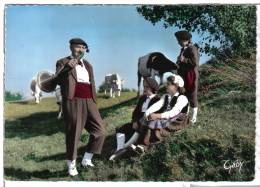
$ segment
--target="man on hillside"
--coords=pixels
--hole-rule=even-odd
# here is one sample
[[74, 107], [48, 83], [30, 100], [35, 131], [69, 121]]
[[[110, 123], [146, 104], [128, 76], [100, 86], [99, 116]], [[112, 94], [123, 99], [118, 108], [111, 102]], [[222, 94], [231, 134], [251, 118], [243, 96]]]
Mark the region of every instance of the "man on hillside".
[[56, 66], [56, 75], [58, 79], [57, 83], [60, 85], [62, 98], [62, 108], [64, 115], [66, 138], [66, 142], [67, 162], [69, 175], [74, 176], [78, 174], [76, 166], [77, 147], [82, 130], [84, 128], [90, 133], [89, 139], [83, 159], [81, 163], [85, 168], [86, 166], [95, 167], [91, 161], [93, 154], [100, 154], [105, 138], [105, 125], [101, 117], [96, 104], [96, 94], [94, 78], [92, 66], [83, 57], [85, 52], [89, 52], [88, 46], [85, 41], [79, 38], [74, 38], [69, 41], [70, 45], [71, 55], [57, 61]]

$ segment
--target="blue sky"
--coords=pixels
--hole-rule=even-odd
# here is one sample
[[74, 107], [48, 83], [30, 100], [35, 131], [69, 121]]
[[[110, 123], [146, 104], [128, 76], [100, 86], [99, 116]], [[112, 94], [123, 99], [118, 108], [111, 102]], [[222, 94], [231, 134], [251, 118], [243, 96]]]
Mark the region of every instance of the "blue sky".
[[[175, 28], [164, 29], [160, 23], [154, 26], [137, 13], [135, 6], [117, 5], [80, 5], [76, 6], [69, 5], [35, 6], [31, 5], [23, 6], [10, 6], [6, 6], [6, 19], [5, 68], [5, 89], [14, 92], [20, 92], [26, 97], [30, 96], [30, 84], [31, 80], [39, 71], [46, 70], [54, 72], [56, 61], [60, 58], [70, 55], [68, 40], [74, 37], [80, 37], [88, 43], [91, 52], [86, 55], [86, 59], [93, 65], [95, 78], [97, 87], [101, 84], [106, 74], [116, 72], [125, 80], [123, 87], [132, 88], [137, 88], [137, 62], [139, 57], [151, 52], [158, 51], [163, 53], [174, 62], [179, 54], [180, 48], [174, 36]], [[201, 64], [206, 62], [209, 57], [202, 55], [200, 62]], [[199, 40], [198, 35], [192, 35], [195, 42]]]

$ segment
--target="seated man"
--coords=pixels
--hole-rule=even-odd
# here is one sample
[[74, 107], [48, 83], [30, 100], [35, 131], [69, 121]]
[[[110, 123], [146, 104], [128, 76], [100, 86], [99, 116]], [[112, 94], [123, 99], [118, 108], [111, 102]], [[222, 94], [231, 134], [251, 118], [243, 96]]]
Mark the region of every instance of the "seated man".
[[[152, 143], [158, 143], [162, 140], [162, 136], [165, 134], [165, 130], [169, 132], [173, 130], [178, 130], [182, 128], [179, 128], [175, 129], [176, 125], [185, 127], [187, 121], [188, 101], [187, 97], [184, 94], [185, 91], [184, 86], [184, 82], [182, 78], [178, 75], [174, 75], [167, 78], [167, 93], [162, 96], [160, 100], [147, 109], [144, 116], [140, 121], [141, 124], [149, 129], [146, 133], [144, 138], [144, 142], [147, 146]], [[155, 132], [153, 133], [157, 136], [151, 141], [151, 132]]]
[[[143, 85], [144, 89], [143, 94], [140, 98], [137, 105], [134, 110], [132, 114], [132, 121], [116, 129], [117, 148], [115, 154], [114, 154], [108, 159], [110, 160], [114, 160], [118, 152], [129, 146], [134, 144], [140, 137], [141, 131], [141, 127], [139, 123], [139, 121], [144, 115], [144, 114], [148, 107], [155, 103], [160, 99], [156, 94], [157, 90], [158, 92], [159, 86], [158, 84], [154, 79], [150, 78], [145, 78], [143, 82]], [[125, 141], [128, 140], [127, 142]]]

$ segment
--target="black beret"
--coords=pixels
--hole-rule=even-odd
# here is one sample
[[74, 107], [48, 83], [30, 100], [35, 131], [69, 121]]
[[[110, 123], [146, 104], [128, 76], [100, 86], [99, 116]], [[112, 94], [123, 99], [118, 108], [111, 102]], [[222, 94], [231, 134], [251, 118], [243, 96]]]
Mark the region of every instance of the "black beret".
[[159, 86], [156, 80], [152, 79], [154, 78], [146, 77], [148, 78], [144, 78], [144, 79], [152, 90], [156, 91], [155, 92], [159, 90]]
[[80, 38], [73, 38], [69, 41], [70, 45], [75, 44], [80, 44], [85, 46], [86, 47], [86, 51], [89, 52], [88, 46], [86, 42]]
[[192, 36], [188, 31], [184, 30], [180, 31], [179, 31], [175, 33], [176, 38], [182, 40], [189, 40], [193, 37]]

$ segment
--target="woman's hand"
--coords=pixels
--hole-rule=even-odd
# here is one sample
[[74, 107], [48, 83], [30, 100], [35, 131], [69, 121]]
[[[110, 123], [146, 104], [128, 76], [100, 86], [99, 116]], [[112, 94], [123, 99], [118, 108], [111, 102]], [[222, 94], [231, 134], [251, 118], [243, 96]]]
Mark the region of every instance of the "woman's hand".
[[161, 118], [161, 114], [152, 113], [149, 117], [149, 119], [153, 120], [160, 119]]

